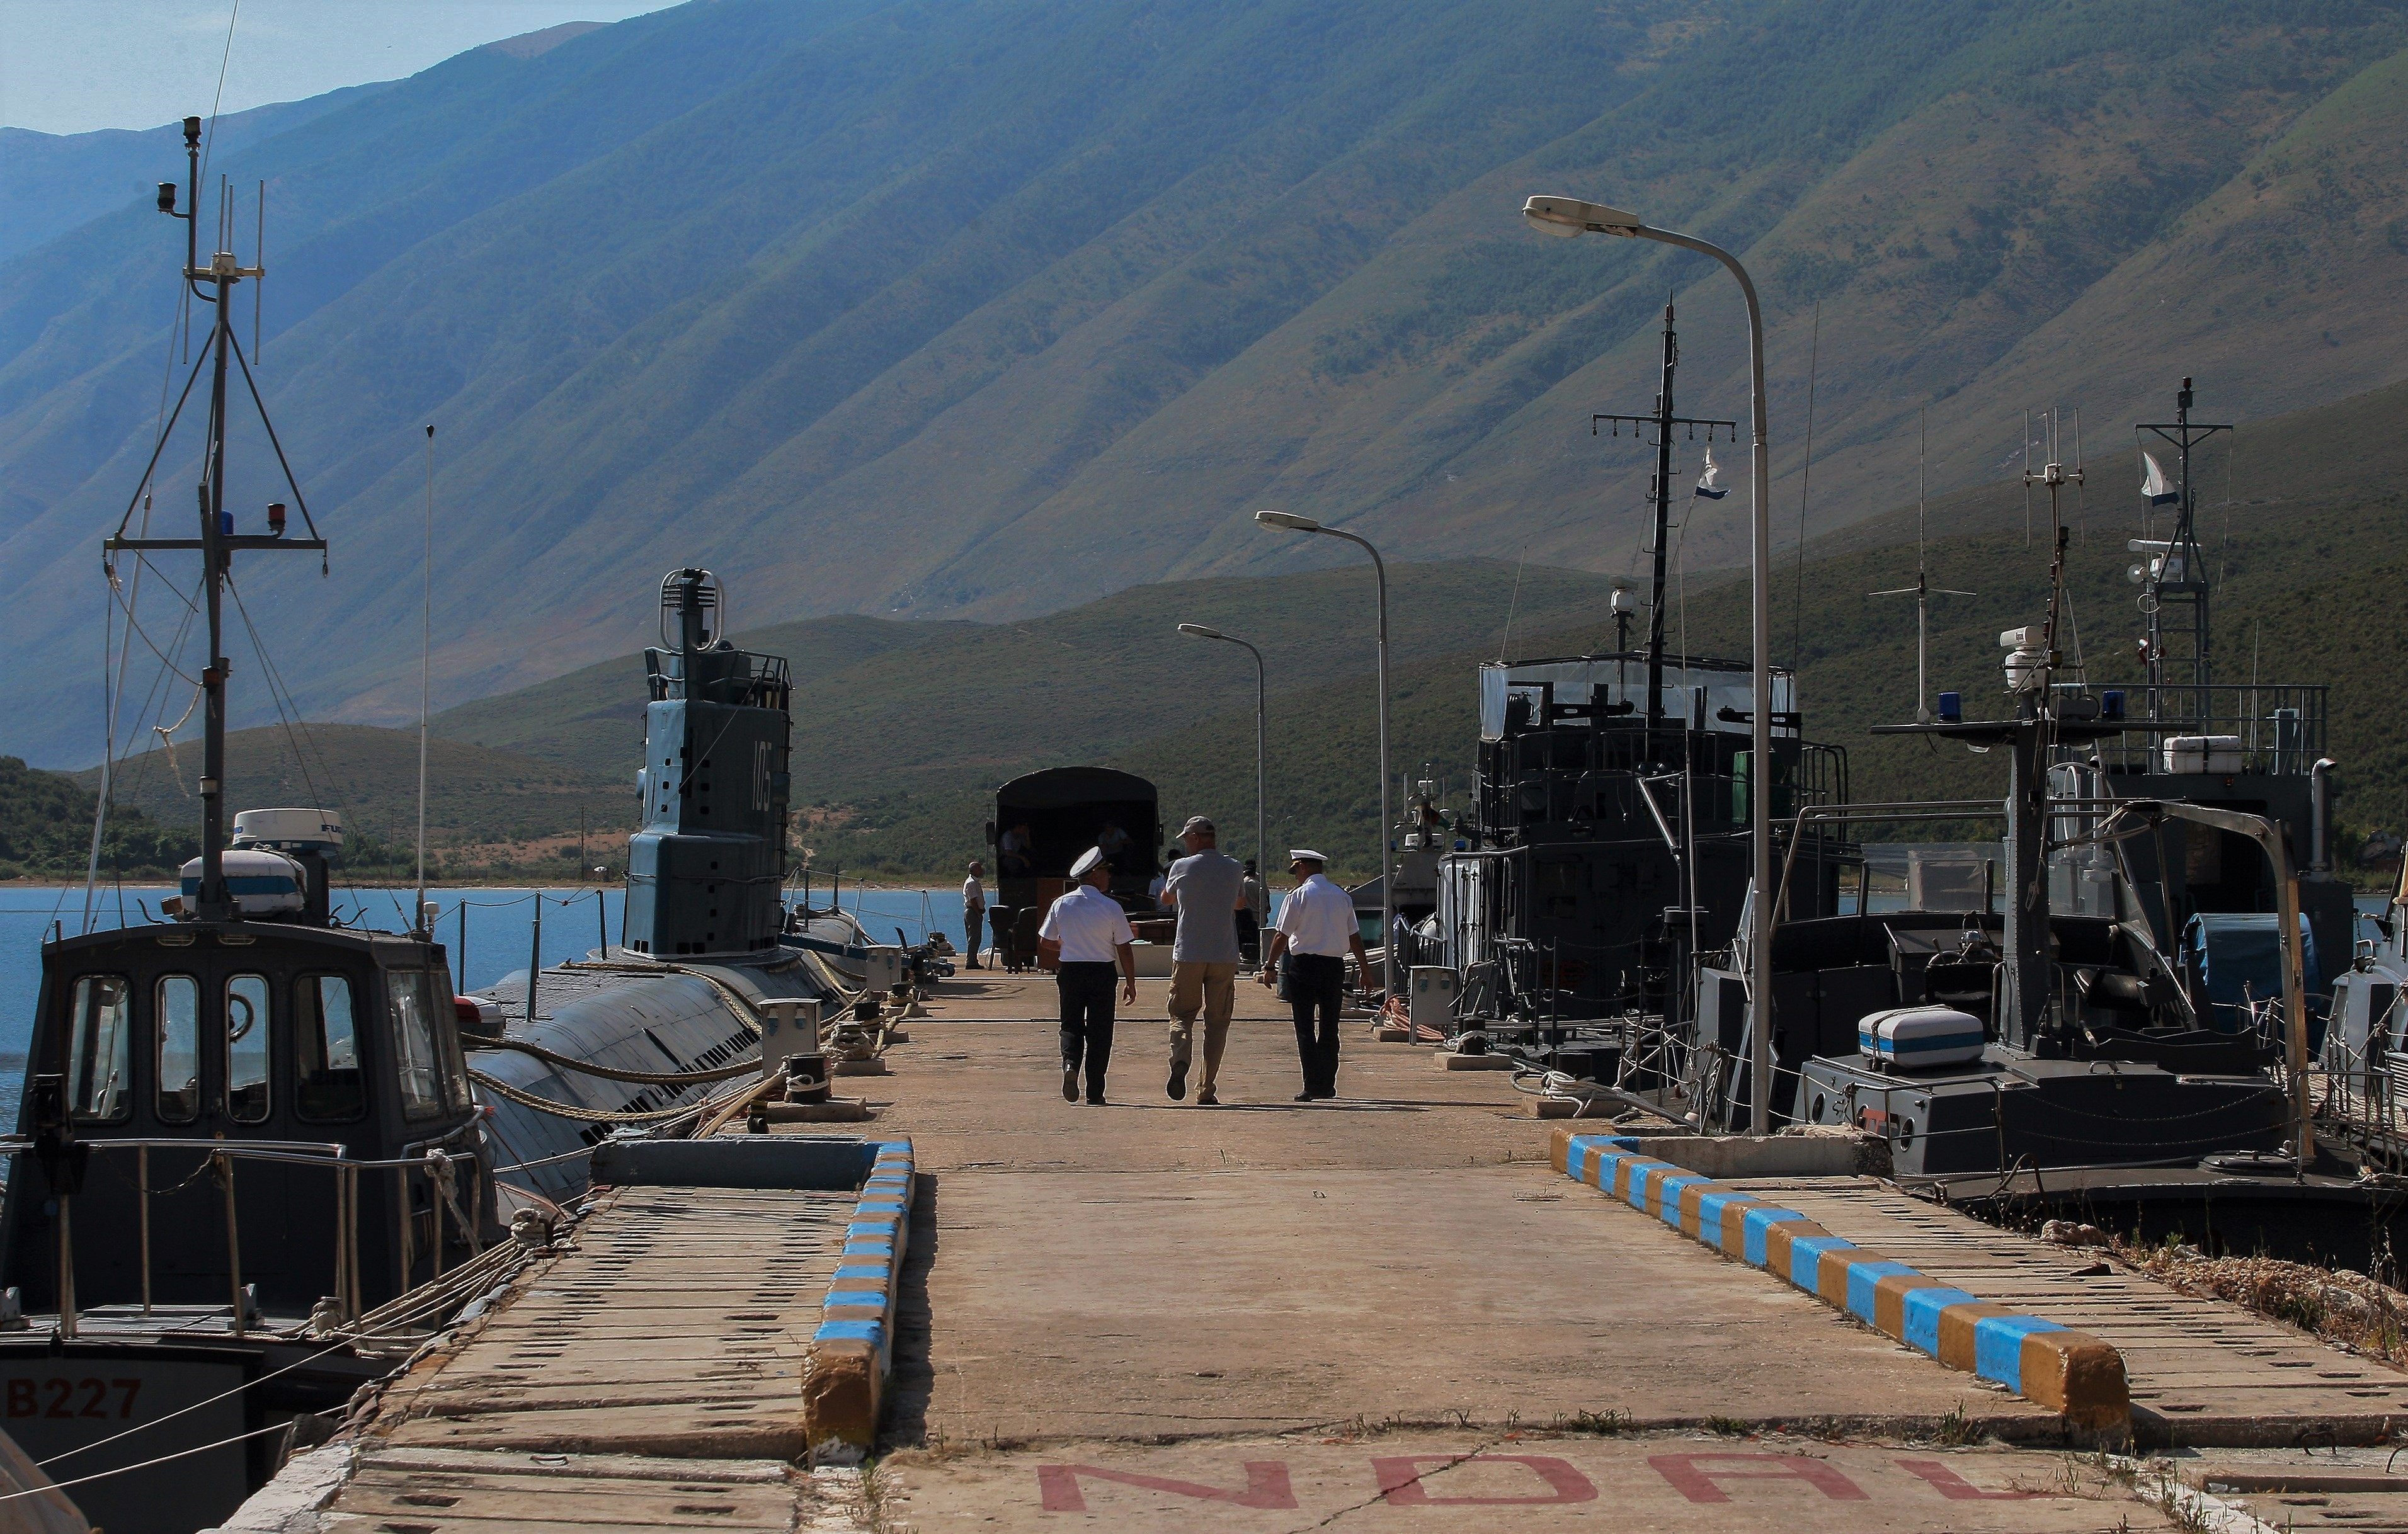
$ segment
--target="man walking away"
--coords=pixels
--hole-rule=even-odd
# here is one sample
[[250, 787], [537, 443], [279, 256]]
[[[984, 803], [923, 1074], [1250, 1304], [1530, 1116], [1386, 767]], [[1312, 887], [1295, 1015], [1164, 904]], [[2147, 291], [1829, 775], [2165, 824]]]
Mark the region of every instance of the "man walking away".
[[1267, 891], [1255, 861], [1250, 858], [1243, 863], [1244, 877], [1241, 891], [1241, 904], [1237, 913], [1238, 928], [1241, 967], [1260, 968], [1262, 925], [1267, 908]]
[[1064, 1100], [1077, 1102], [1081, 1067], [1083, 1059], [1087, 1104], [1103, 1106], [1114, 1024], [1113, 973], [1116, 960], [1121, 976], [1120, 1000], [1132, 1006], [1136, 998], [1133, 932], [1122, 908], [1106, 894], [1112, 874], [1100, 851], [1091, 848], [1074, 863], [1070, 872], [1078, 886], [1054, 902], [1039, 929], [1039, 958], [1057, 962]]
[[1260, 980], [1267, 988], [1274, 984], [1276, 968], [1283, 957], [1305, 1088], [1294, 1099], [1299, 1102], [1335, 1098], [1340, 1049], [1339, 1022], [1342, 1005], [1344, 955], [1351, 951], [1355, 960], [1359, 983], [1369, 992], [1368, 961], [1351, 896], [1325, 878], [1326, 859], [1315, 850], [1293, 849], [1289, 871], [1300, 882], [1283, 902]]
[[1204, 1054], [1198, 1105], [1217, 1106], [1216, 1083], [1234, 1006], [1234, 989], [1240, 956], [1237, 917], [1243, 901], [1243, 870], [1238, 863], [1217, 850], [1217, 830], [1210, 818], [1191, 816], [1179, 835], [1188, 855], [1170, 864], [1163, 897], [1176, 911], [1172, 976], [1168, 1000], [1170, 1060], [1167, 1095], [1174, 1100], [1184, 1098], [1192, 1057], [1195, 1025], [1200, 1011], [1205, 1024]]
[[968, 866], [967, 878], [963, 888], [967, 969], [976, 970], [982, 968], [979, 961], [984, 940], [986, 918], [986, 899], [982, 884], [983, 862], [973, 860]]

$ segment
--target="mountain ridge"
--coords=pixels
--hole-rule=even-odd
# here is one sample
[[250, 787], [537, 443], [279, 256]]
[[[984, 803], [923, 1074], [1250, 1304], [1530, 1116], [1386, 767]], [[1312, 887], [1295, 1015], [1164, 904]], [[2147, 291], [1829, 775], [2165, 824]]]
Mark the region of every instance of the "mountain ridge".
[[[1665, 292], [1683, 314], [1684, 409], [1742, 415], [1734, 293], [1693, 258], [1601, 239], [1557, 246], [1517, 227], [1521, 194], [1558, 189], [1626, 203], [1733, 244], [1767, 296], [1779, 525], [1790, 535], [1814, 392], [1813, 532], [1896, 503], [1913, 483], [1914, 422], [1929, 411], [1935, 487], [1986, 480], [2029, 404], [2082, 403], [2094, 431], [2130, 420], [2186, 371], [2248, 418], [2392, 381], [2408, 370], [2408, 274], [2384, 252], [2408, 225], [2406, 11], [2401, 4], [1793, 6], [1760, 0], [1438, 5], [1401, 14], [1292, 0], [951, 7], [898, 0], [723, 1], [596, 28], [529, 59], [468, 53], [229, 159], [236, 179], [265, 173], [285, 227], [267, 296], [268, 398], [337, 549], [331, 583], [261, 568], [251, 589], [312, 667], [294, 677], [308, 712], [387, 723], [414, 713], [422, 424], [437, 423], [439, 700], [452, 705], [577, 669], [642, 638], [609, 593], [685, 562], [722, 568], [758, 614], [1028, 618], [1150, 581], [1309, 566], [1341, 555], [1256, 531], [1244, 513], [1279, 504], [1367, 531], [1399, 561], [1484, 555], [1612, 572], [1634, 563], [1648, 466], [1579, 429], [1591, 409], [1643, 407]], [[149, 451], [168, 318], [159, 228], [112, 213], [1, 269], [0, 438], [16, 474], [0, 492], [0, 566], [28, 595], [0, 619], [20, 669], [0, 681], [16, 748], [36, 760], [88, 759], [99, 732], [80, 667], [91, 537], [115, 523]], [[1693, 532], [1696, 559], [1728, 562], [1743, 548], [1740, 503]], [[256, 434], [236, 438], [241, 506], [273, 492]], [[171, 448], [158, 482], [170, 508], [187, 469]]]

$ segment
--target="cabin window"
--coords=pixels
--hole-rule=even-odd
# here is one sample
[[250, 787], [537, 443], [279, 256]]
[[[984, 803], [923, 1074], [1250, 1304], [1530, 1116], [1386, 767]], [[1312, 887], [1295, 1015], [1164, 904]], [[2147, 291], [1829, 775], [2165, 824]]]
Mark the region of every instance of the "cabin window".
[[385, 975], [394, 1054], [405, 1117], [415, 1119], [439, 1115], [445, 1108], [436, 1030], [433, 1022], [433, 996], [427, 975], [421, 971], [394, 970]]
[[156, 1002], [155, 1111], [159, 1121], [174, 1124], [191, 1123], [197, 1117], [201, 1103], [199, 1074], [200, 999], [198, 981], [191, 975], [170, 974], [158, 981]]
[[89, 975], [78, 978], [74, 990], [70, 1024], [68, 1090], [70, 1114], [78, 1121], [120, 1123], [131, 1115], [132, 1101], [129, 1087], [130, 1029], [130, 984], [122, 975]]
[[362, 1117], [366, 1107], [365, 1084], [359, 1055], [351, 981], [340, 974], [306, 975], [295, 982], [294, 1104], [299, 1118], [312, 1122], [347, 1122]]
[[230, 1121], [246, 1124], [262, 1123], [268, 1117], [270, 1103], [269, 1080], [269, 985], [264, 975], [240, 973], [228, 979], [224, 998], [226, 1054], [225, 1112]]

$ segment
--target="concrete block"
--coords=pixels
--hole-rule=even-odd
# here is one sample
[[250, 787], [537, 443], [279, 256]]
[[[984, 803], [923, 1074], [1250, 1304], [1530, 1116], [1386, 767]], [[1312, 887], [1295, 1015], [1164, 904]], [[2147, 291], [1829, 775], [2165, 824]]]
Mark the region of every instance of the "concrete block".
[[807, 1353], [802, 1382], [804, 1436], [815, 1449], [824, 1444], [838, 1444], [866, 1448], [875, 1443], [882, 1406], [882, 1383], [879, 1346], [867, 1339], [815, 1339]]
[[833, 1074], [838, 1076], [882, 1076], [892, 1074], [891, 1069], [882, 1058], [872, 1057], [865, 1060], [842, 1059], [837, 1060], [833, 1066]]
[[2107, 1342], [2079, 1331], [2060, 1330], [2028, 1333], [2022, 1339], [2019, 1381], [2012, 1387], [2027, 1398], [2062, 1412], [2071, 1426], [2090, 1431], [2119, 1432], [2128, 1429], [2130, 1412], [2128, 1380], [2121, 1354]]
[[1389, 1022], [1382, 1022], [1375, 1025], [1373, 1031], [1374, 1041], [1383, 1042], [1411, 1042], [1412, 1031], [1408, 1025]]
[[1528, 1116], [1539, 1119], [1566, 1119], [1573, 1117], [1579, 1111], [1581, 1104], [1575, 1099], [1561, 1097], [1533, 1097], [1527, 1100]]
[[1514, 1068], [1516, 1062], [1509, 1056], [1490, 1054], [1468, 1054], [1440, 1050], [1432, 1055], [1434, 1067], [1441, 1070], [1509, 1070]]

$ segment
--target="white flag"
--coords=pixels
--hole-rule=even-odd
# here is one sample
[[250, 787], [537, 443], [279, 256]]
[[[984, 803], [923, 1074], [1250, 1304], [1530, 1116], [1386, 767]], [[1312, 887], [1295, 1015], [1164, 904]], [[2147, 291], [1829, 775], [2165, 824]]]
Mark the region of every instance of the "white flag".
[[2160, 464], [2152, 454], [2143, 452], [2143, 478], [2141, 492], [2151, 505], [2163, 505], [2179, 500], [2181, 492], [2171, 485]]
[[1705, 452], [1703, 472], [1694, 490], [1694, 497], [1718, 500], [1727, 496], [1729, 493], [1727, 487], [1718, 487], [1715, 482], [1719, 472], [1709, 447]]

